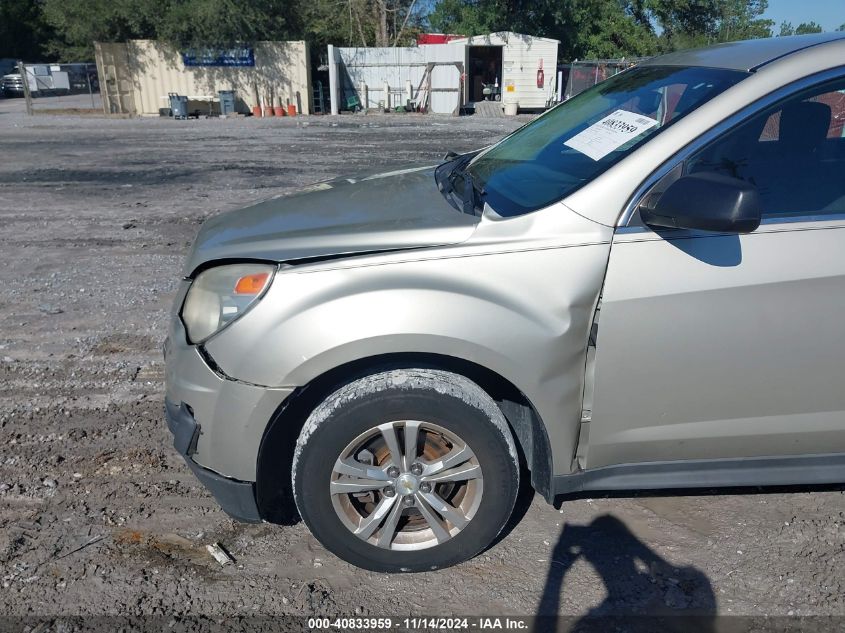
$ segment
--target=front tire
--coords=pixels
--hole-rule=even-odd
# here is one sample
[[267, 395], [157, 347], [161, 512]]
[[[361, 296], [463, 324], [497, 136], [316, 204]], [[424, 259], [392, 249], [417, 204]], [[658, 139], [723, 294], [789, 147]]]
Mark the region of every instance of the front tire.
[[329, 550], [353, 565], [380, 572], [413, 572], [442, 568], [467, 560], [486, 548], [497, 536], [511, 515], [519, 487], [519, 464], [514, 442], [500, 409], [480, 387], [462, 376], [431, 369], [396, 369], [357, 379], [334, 392], [310, 414], [297, 441], [292, 468], [293, 490], [298, 511], [316, 538]]

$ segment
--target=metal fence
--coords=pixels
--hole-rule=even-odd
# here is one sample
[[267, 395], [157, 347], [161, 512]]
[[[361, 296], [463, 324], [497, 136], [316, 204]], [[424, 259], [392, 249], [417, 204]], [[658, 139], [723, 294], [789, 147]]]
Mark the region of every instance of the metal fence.
[[566, 100], [603, 81], [641, 62], [644, 58], [589, 60], [577, 61], [560, 66], [558, 71], [562, 73], [562, 81], [559, 85], [565, 86], [561, 96], [562, 100]]
[[338, 110], [377, 109], [393, 109], [397, 106], [406, 106], [409, 102], [430, 112], [445, 114], [458, 114], [461, 104], [461, 76], [464, 71], [465, 46], [457, 44], [440, 44], [415, 47], [351, 48], [330, 47], [329, 64], [334, 66], [333, 72], [337, 74], [338, 80], [334, 88]]
[[103, 108], [100, 96], [100, 86], [96, 63], [44, 64], [18, 63], [10, 73], [4, 75], [0, 81], [0, 87], [5, 98], [21, 98], [25, 100], [27, 112], [31, 114], [41, 111], [69, 111], [73, 112], [88, 111], [102, 112]]

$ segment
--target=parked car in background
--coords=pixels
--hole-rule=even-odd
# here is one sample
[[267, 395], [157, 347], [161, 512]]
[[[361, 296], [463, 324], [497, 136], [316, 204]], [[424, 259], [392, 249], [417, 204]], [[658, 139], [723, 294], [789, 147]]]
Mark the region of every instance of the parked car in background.
[[0, 58], [0, 97], [6, 97], [2, 85], [4, 76], [11, 73], [15, 71], [17, 62], [17, 60], [10, 58]]
[[5, 75], [0, 80], [0, 86], [5, 97], [23, 97], [25, 93], [24, 92], [23, 80], [19, 71], [15, 71]]
[[485, 150], [453, 157], [441, 165], [320, 183], [300, 193], [210, 218], [202, 227], [188, 259], [170, 321], [166, 355], [166, 417], [178, 451], [230, 515], [249, 521], [281, 521], [293, 507], [327, 549], [355, 565], [379, 571], [423, 571], [459, 563], [490, 545], [510, 518], [523, 473], [547, 501], [575, 491], [845, 483], [845, 255], [845, 140], [842, 136], [845, 32], [750, 41], [670, 54], [625, 71], [565, 102]]
[[[26, 64], [26, 73], [29, 80], [29, 92], [32, 97], [40, 97], [63, 96], [71, 94], [88, 92], [88, 77], [91, 77], [91, 91], [96, 93], [99, 89], [95, 64], [77, 63], [79, 64]], [[7, 96], [24, 96], [24, 85], [19, 70], [15, 69], [12, 73], [3, 76], [1, 88]]]

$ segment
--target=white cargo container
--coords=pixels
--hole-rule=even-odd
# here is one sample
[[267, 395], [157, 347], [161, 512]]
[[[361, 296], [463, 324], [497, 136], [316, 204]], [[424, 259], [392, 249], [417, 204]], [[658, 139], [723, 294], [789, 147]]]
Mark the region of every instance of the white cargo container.
[[498, 32], [452, 40], [449, 45], [464, 45], [465, 51], [464, 106], [473, 107], [475, 102], [486, 100], [500, 100], [504, 103], [516, 103], [520, 110], [538, 110], [547, 108], [556, 98], [558, 40], [510, 32]]

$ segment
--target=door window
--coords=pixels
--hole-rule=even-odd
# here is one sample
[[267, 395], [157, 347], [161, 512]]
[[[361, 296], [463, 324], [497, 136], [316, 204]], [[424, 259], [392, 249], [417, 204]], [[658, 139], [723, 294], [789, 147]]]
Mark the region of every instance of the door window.
[[[688, 159], [681, 171], [686, 174], [714, 172], [752, 182], [762, 198], [764, 218], [833, 214], [845, 214], [845, 77], [799, 93], [761, 112]], [[681, 173], [674, 171], [669, 177], [677, 177]], [[657, 185], [656, 190], [665, 190], [665, 186]]]

